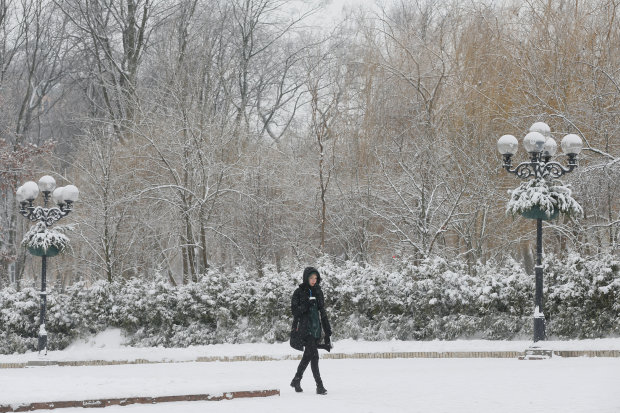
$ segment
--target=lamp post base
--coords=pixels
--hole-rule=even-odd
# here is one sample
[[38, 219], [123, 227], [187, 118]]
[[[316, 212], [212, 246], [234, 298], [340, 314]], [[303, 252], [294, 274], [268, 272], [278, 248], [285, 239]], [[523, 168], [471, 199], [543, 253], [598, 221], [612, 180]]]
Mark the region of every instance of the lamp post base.
[[546, 339], [546, 335], [545, 320], [544, 316], [540, 317], [535, 317], [534, 320], [534, 342], [536, 343], [540, 341], [545, 341]]
[[534, 345], [524, 351], [524, 355], [519, 357], [519, 360], [544, 360], [552, 358], [553, 352], [552, 350], [543, 348], [541, 347], [537, 347]]
[[39, 355], [44, 354], [42, 355], [47, 355], [47, 337], [46, 335], [44, 336], [39, 336], [38, 339], [38, 349]]
[[45, 328], [45, 324], [41, 324], [39, 329], [38, 344], [38, 349], [39, 355], [47, 355], [47, 333]]

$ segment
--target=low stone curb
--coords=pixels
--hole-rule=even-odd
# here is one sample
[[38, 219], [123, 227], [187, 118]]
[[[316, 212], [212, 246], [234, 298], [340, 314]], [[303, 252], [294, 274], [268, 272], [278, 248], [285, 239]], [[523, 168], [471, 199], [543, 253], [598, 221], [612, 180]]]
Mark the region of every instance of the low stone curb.
[[561, 357], [620, 357], [620, 350], [601, 350], [579, 351], [558, 351], [554, 350], [552, 354]]
[[[95, 366], [139, 364], [181, 363], [188, 362], [229, 362], [264, 361], [301, 360], [301, 353], [296, 355], [270, 356], [206, 356], [198, 357], [194, 360], [179, 361], [138, 359], [132, 360], [93, 360], [59, 361], [36, 360], [24, 363], [0, 363], [0, 369], [33, 367], [40, 366]], [[326, 359], [384, 359], [407, 358], [517, 358], [525, 354], [521, 351], [486, 351], [478, 352], [464, 351], [462, 352], [394, 352], [372, 353], [321, 353], [321, 358]], [[620, 357], [620, 350], [553, 350], [553, 355], [560, 357]]]
[[74, 401], [41, 402], [25, 404], [18, 404], [0, 405], [0, 413], [17, 412], [22, 412], [38, 410], [47, 410], [51, 409], [80, 407], [89, 408], [101, 408], [115, 405], [124, 406], [134, 404], [149, 404], [169, 402], [190, 401], [214, 401], [229, 400], [239, 398], [266, 397], [280, 395], [280, 390], [272, 390], [240, 391], [223, 393], [214, 395], [202, 394], [150, 397], [138, 397], [99, 399]]
[[495, 351], [491, 352], [401, 352], [379, 353], [364, 353], [342, 354], [327, 354], [323, 355], [323, 358], [330, 359], [343, 359], [347, 358], [364, 359], [382, 359], [405, 358], [515, 358], [522, 354], [522, 352], [514, 351]]

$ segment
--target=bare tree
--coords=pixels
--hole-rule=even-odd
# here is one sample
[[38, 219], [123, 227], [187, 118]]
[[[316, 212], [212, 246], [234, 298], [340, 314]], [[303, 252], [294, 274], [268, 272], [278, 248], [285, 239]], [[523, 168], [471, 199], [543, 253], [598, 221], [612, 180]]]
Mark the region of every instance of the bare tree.
[[104, 112], [106, 116], [112, 123], [115, 135], [121, 144], [126, 142], [128, 127], [134, 120], [134, 109], [138, 99], [137, 95], [140, 65], [148, 47], [151, 34], [158, 21], [165, 18], [167, 12], [166, 7], [156, 0], [100, 0], [84, 2], [75, 0], [54, 0], [73, 25], [73, 32], [80, 40], [84, 58], [87, 63], [83, 73], [87, 81], [92, 81], [96, 87], [88, 95], [94, 107]]
[[235, 82], [228, 91], [236, 108], [236, 122], [246, 130], [258, 132], [260, 136], [265, 133], [278, 145], [294, 118], [299, 103], [300, 91], [303, 81], [296, 69], [306, 46], [293, 38], [295, 27], [317, 9], [312, 9], [298, 16], [287, 16], [283, 11], [287, 3], [282, 0], [235, 0], [229, 3], [230, 27], [230, 40], [234, 46], [234, 63], [232, 67]]

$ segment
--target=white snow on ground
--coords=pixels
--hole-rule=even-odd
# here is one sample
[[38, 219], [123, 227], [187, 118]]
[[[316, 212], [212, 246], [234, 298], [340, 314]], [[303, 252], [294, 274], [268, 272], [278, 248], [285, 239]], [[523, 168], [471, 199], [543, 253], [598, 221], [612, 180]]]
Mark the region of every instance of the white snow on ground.
[[[553, 358], [545, 361], [521, 361], [514, 359], [368, 359], [322, 360], [320, 366], [325, 385], [330, 393], [326, 396], [315, 395], [311, 372], [307, 371], [302, 382], [304, 393], [298, 395], [288, 386], [296, 367], [297, 361], [188, 363], [108, 366], [102, 367], [47, 367], [0, 370], [0, 404], [26, 402], [132, 396], [155, 396], [176, 394], [215, 393], [226, 391], [280, 388], [282, 395], [259, 399], [242, 399], [214, 402], [185, 402], [105, 408], [104, 413], [159, 413], [250, 412], [254, 413], [295, 412], [337, 412], [341, 413], [388, 412], [426, 412], [527, 413], [546, 412], [578, 413], [582, 412], [615, 413], [620, 412], [620, 358]], [[58, 413], [76, 413], [85, 411], [81, 408], [48, 411]]]
[[[122, 345], [123, 339], [120, 330], [111, 329], [87, 340], [76, 343], [62, 351], [50, 351], [45, 359], [58, 361], [81, 360], [130, 360], [143, 359], [153, 361], [188, 361], [195, 360], [199, 357], [222, 357], [262, 355], [277, 358], [300, 353], [290, 347], [288, 342], [271, 344], [265, 343], [231, 344], [223, 344], [199, 346], [193, 346], [186, 348], [167, 348], [161, 347], [139, 348], [126, 347]], [[397, 352], [439, 352], [472, 351], [480, 352], [491, 351], [522, 351], [531, 345], [532, 341], [502, 341], [480, 340], [432, 341], [400, 341], [396, 340], [377, 342], [359, 341], [347, 339], [335, 342], [335, 349], [331, 352], [337, 354]], [[561, 341], [547, 341], [541, 344], [544, 348], [555, 350], [620, 350], [620, 338]], [[0, 363], [19, 363], [39, 359], [37, 351], [24, 354], [0, 355]]]

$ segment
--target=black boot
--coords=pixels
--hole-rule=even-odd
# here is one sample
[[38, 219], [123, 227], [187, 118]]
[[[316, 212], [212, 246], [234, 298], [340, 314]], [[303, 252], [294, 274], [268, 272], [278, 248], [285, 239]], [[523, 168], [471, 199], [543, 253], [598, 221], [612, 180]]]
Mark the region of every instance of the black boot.
[[331, 351], [331, 345], [325, 344], [320, 344], [316, 347], [319, 349], [323, 349], [329, 352]]
[[296, 392], [303, 392], [303, 390], [300, 386], [301, 377], [295, 376], [293, 380], [291, 382], [290, 386], [294, 388]]
[[327, 391], [323, 385], [323, 384], [324, 383], [321, 382], [317, 383], [317, 388], [316, 390], [317, 394], [322, 395], [326, 395], [327, 393]]

